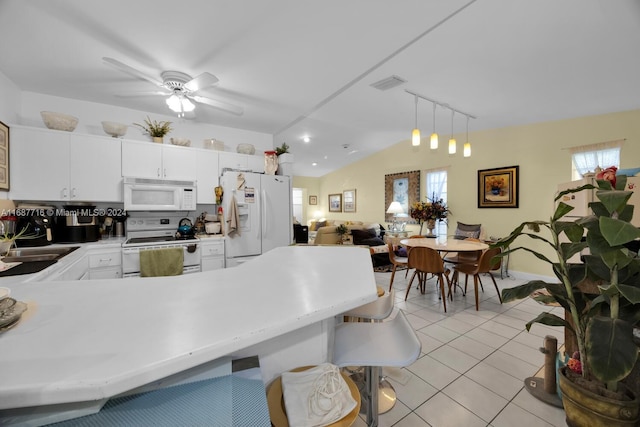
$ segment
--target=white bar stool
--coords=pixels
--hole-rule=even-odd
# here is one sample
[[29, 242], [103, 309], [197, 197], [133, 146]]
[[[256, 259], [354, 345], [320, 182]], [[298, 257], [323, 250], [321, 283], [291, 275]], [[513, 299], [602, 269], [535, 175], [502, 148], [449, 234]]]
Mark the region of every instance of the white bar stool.
[[[361, 394], [363, 399], [367, 404], [366, 416], [368, 427], [378, 427], [378, 383], [381, 367], [406, 367], [418, 359], [421, 349], [421, 344], [402, 311], [398, 311], [394, 318], [386, 321], [369, 323], [365, 322], [346, 322], [339, 325], [335, 328], [333, 363], [339, 367], [354, 366], [365, 366], [365, 387]], [[378, 320], [388, 317], [393, 308], [393, 291], [373, 302], [346, 313], [345, 315], [361, 317], [368, 314], [375, 316], [370, 318]]]

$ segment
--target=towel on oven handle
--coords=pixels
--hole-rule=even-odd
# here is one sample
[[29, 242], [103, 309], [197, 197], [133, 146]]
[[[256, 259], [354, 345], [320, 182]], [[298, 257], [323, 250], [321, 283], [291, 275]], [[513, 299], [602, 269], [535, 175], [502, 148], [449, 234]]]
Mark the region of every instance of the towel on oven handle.
[[140, 273], [141, 277], [173, 276], [182, 274], [184, 266], [184, 253], [182, 247], [172, 247], [174, 248], [154, 249], [140, 250], [139, 254], [140, 258]]

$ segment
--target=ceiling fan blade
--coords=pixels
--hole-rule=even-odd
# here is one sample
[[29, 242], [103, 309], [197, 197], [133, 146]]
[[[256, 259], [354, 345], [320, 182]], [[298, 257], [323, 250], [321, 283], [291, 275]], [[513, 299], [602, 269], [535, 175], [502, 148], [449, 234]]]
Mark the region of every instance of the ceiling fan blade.
[[113, 66], [121, 71], [150, 82], [155, 85], [162, 87], [164, 82], [152, 77], [121, 62], [112, 58], [106, 57], [102, 57], [103, 61]]
[[191, 92], [195, 92], [205, 87], [211, 86], [217, 83], [219, 80], [217, 77], [207, 72], [205, 72], [194, 78], [188, 82], [184, 84], [184, 88]]
[[156, 96], [169, 96], [173, 93], [170, 92], [162, 91], [148, 91], [144, 92], [132, 92], [125, 94], [117, 94], [114, 96], [119, 97], [135, 97]]
[[244, 113], [244, 109], [241, 107], [219, 101], [204, 97], [200, 96], [191, 96], [197, 102], [202, 103], [221, 110], [240, 116]]

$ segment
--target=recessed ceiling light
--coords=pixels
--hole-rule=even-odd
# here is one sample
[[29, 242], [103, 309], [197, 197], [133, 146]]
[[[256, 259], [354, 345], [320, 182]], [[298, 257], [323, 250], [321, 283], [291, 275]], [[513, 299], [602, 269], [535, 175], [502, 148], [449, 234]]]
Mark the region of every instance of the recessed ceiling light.
[[313, 166], [317, 166], [317, 162], [313, 162], [312, 165]]
[[309, 136], [304, 136], [303, 138], [303, 142], [308, 143], [309, 143], [311, 139], [310, 138]]

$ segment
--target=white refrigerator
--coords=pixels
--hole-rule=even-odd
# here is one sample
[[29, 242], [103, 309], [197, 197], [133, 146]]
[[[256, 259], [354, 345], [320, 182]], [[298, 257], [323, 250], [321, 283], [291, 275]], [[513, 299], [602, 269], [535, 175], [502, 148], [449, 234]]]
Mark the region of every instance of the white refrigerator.
[[[588, 206], [589, 202], [597, 201], [595, 194], [595, 190], [585, 190], [580, 192], [567, 194], [559, 200], [575, 208], [566, 216], [568, 220], [574, 217], [590, 216], [591, 212]], [[640, 227], [640, 176], [627, 177], [627, 182], [625, 190], [634, 191], [628, 203], [634, 206], [634, 214], [631, 222], [635, 227]], [[558, 192], [579, 187], [583, 185], [590, 184], [596, 185], [594, 178], [584, 178], [580, 180], [564, 183], [558, 185]]]
[[[277, 247], [286, 246], [292, 243], [293, 228], [292, 221], [291, 182], [288, 176], [269, 175], [249, 172], [225, 171], [220, 180], [224, 192], [222, 205], [225, 221], [226, 246], [225, 250], [227, 267], [236, 266]], [[234, 209], [237, 213], [237, 222], [230, 220]], [[235, 200], [235, 208], [231, 206]]]

